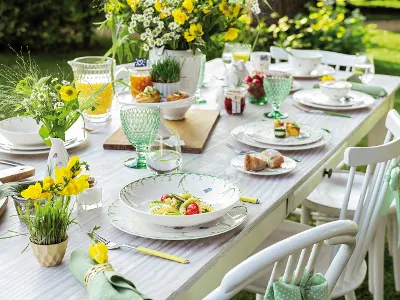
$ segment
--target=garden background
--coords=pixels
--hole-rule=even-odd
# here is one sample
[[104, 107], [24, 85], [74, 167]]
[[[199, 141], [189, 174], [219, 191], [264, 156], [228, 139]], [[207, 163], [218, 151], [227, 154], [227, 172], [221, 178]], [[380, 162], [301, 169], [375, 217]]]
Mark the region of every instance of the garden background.
[[[275, 41], [287, 47], [309, 49], [320, 49], [351, 54], [362, 51], [366, 51], [373, 54], [375, 59], [376, 73], [400, 76], [400, 0], [322, 0], [318, 1], [300, 0], [268, 0], [271, 7], [263, 4], [263, 12], [259, 20], [254, 18], [250, 28], [239, 37], [240, 41], [252, 43], [256, 40], [256, 49], [267, 51]], [[44, 0], [14, 0], [0, 2], [0, 63], [11, 67], [15, 66], [15, 54], [10, 47], [27, 55], [28, 49], [31, 56], [42, 69], [52, 74], [62, 73], [72, 78], [72, 73], [67, 61], [77, 57], [91, 55], [104, 55], [111, 46], [111, 33], [99, 31], [94, 23], [103, 21], [102, 0], [66, 0], [62, 1]], [[400, 299], [400, 293], [394, 292], [392, 261], [386, 252], [385, 259], [385, 300]], [[206, 49], [207, 59], [220, 57], [223, 45], [221, 37], [215, 36]], [[367, 281], [356, 292], [358, 299], [367, 300], [372, 298], [368, 291]], [[237, 300], [255, 299], [250, 293], [242, 292], [233, 299]], [[400, 110], [400, 91], [396, 98], [395, 109]], [[13, 113], [0, 111], [0, 118]], [[133, 43], [130, 49], [124, 49], [135, 52], [137, 48]], [[0, 85], [5, 81], [0, 78]], [[360, 145], [366, 144], [363, 140]]]

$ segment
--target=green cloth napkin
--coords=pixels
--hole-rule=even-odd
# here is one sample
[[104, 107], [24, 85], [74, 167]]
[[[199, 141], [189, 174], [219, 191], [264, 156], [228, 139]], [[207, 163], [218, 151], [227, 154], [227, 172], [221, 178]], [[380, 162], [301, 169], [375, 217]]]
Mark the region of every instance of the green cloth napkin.
[[[139, 300], [148, 299], [139, 292], [137, 290], [132, 282], [126, 279], [120, 274], [113, 271], [99, 272], [93, 279], [89, 281], [87, 288], [89, 299], [98, 300]], [[78, 249], [72, 252], [70, 259], [70, 270], [75, 277], [84, 285], [84, 277], [86, 272], [91, 268], [98, 264], [93, 260], [92, 260], [88, 254], [89, 250]]]
[[287, 284], [282, 282], [282, 278], [278, 281], [269, 286], [264, 297], [264, 300], [330, 300], [331, 298], [328, 289], [328, 283], [325, 277], [320, 273], [314, 275], [307, 271], [305, 271], [301, 280], [299, 286], [292, 284]]
[[[372, 85], [368, 85], [362, 84], [357, 75], [353, 75], [347, 79], [347, 81], [352, 83], [352, 90], [362, 92], [368, 94], [373, 97], [375, 98], [379, 97], [383, 97], [387, 95], [387, 93], [385, 89], [381, 87]], [[319, 83], [318, 83], [314, 85], [314, 88], [319, 88]]]

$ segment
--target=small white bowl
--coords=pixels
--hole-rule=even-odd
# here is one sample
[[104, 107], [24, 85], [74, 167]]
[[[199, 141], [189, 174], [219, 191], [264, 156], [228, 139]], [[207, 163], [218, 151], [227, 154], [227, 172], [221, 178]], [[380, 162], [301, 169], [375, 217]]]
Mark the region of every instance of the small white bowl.
[[320, 88], [323, 93], [327, 96], [328, 96], [329, 100], [334, 101], [338, 101], [343, 97], [347, 95], [350, 92], [352, 85], [351, 83], [344, 81], [327, 81], [322, 83], [320, 83]]
[[289, 50], [294, 55], [288, 55], [288, 61], [289, 65], [293, 71], [294, 74], [299, 75], [310, 75], [312, 71], [320, 66], [322, 59], [322, 54], [313, 51], [305, 50]]
[[31, 146], [36, 145], [44, 145], [44, 141], [38, 133], [41, 125], [36, 122], [33, 118], [29, 117], [15, 117], [7, 119], [0, 122], [0, 134], [4, 136], [9, 142], [15, 145]]
[[[175, 173], [148, 177], [140, 179], [129, 184], [122, 189], [119, 194], [120, 200], [129, 208], [133, 215], [147, 222], [168, 227], [186, 227], [195, 226], [213, 221], [223, 216], [240, 200], [240, 191], [237, 186], [223, 179], [214, 176], [190, 173]], [[214, 211], [207, 213], [192, 215], [181, 215], [175, 216], [151, 214], [149, 211], [149, 202], [160, 199], [163, 194], [169, 194], [174, 193], [179, 194], [188, 192], [211, 205], [214, 209]]]

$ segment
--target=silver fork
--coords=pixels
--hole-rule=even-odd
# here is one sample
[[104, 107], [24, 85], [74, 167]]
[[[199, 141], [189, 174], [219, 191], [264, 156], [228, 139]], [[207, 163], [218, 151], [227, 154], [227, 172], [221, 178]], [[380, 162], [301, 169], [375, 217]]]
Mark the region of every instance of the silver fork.
[[146, 254], [155, 256], [169, 260], [177, 262], [184, 264], [189, 264], [189, 260], [173, 255], [163, 252], [143, 247], [139, 246], [124, 244], [118, 244], [110, 241], [102, 237], [98, 234], [95, 232], [93, 232], [93, 236], [99, 241], [105, 244], [109, 250], [114, 250], [118, 249], [122, 247], [133, 249], [139, 252], [145, 253]]

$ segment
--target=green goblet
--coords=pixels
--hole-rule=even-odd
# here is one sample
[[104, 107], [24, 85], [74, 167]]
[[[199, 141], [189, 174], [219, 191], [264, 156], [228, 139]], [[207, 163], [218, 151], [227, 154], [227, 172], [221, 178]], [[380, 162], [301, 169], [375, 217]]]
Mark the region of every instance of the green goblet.
[[279, 110], [281, 103], [286, 99], [290, 92], [293, 79], [291, 74], [283, 72], [274, 71], [270, 71], [264, 75], [264, 79], [263, 84], [266, 95], [272, 106], [273, 111], [264, 115], [269, 118], [278, 119], [283, 119], [288, 117], [288, 113], [281, 113]]
[[132, 105], [126, 105], [121, 108], [120, 113], [122, 128], [129, 142], [136, 148], [138, 158], [130, 158], [125, 161], [125, 166], [137, 169], [146, 169], [146, 154], [150, 145], [154, 142], [158, 131], [160, 120], [160, 108], [140, 107]]

